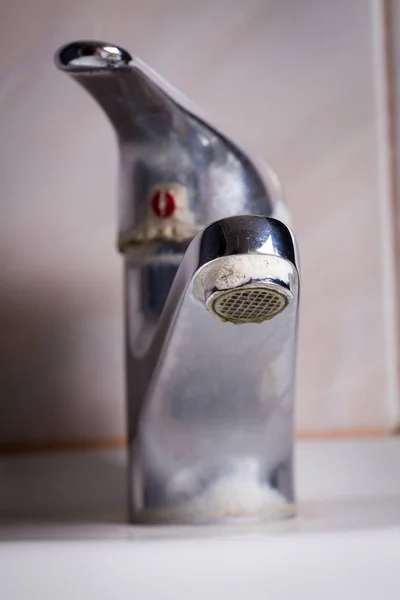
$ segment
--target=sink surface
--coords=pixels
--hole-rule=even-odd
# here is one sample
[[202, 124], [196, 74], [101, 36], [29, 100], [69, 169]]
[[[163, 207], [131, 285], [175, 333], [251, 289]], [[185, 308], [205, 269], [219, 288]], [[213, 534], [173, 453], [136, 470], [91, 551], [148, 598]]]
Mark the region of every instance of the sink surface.
[[307, 594], [307, 598], [400, 598], [400, 584], [396, 571], [400, 563], [400, 438], [377, 439], [301, 442], [297, 444], [297, 466], [298, 516], [294, 519], [268, 524], [249, 524], [202, 527], [150, 527], [126, 525], [125, 502], [125, 454], [121, 451], [88, 452], [8, 457], [0, 461], [0, 598], [5, 599], [119, 598], [174, 598], [243, 598], [245, 594], [253, 598], [297, 598]]

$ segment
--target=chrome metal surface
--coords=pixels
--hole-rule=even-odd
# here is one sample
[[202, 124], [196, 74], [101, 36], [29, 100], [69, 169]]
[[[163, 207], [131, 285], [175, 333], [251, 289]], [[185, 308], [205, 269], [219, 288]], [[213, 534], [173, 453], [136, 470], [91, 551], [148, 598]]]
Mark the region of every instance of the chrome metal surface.
[[293, 423], [293, 395], [299, 284], [296, 243], [288, 227], [272, 216], [283, 215], [279, 187], [271, 169], [263, 170], [224, 135], [198, 117], [183, 99], [156, 75], [122, 49], [110, 44], [89, 41], [72, 43], [58, 50], [56, 64], [80, 83], [104, 109], [116, 131], [120, 152], [120, 189], [118, 245], [125, 258], [125, 295], [127, 395], [130, 465], [129, 469], [131, 521], [204, 522], [234, 518], [273, 518], [289, 515], [294, 499], [292, 475]]

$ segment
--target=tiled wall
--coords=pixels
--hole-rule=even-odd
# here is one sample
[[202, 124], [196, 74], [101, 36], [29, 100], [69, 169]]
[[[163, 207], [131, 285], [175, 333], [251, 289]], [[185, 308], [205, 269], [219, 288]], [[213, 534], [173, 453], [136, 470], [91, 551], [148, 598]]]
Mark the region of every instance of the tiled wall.
[[299, 356], [297, 422], [300, 432], [389, 430], [397, 421], [395, 354], [391, 294], [392, 262], [386, 162], [384, 78], [381, 62], [379, 0], [304, 0], [300, 3], [289, 0], [187, 0], [116, 0], [112, 3], [85, 1], [15, 0], [3, 7], [0, 25], [0, 197], [1, 201], [0, 246], [1, 275], [0, 286], [0, 443], [35, 444], [113, 439], [124, 435], [123, 373], [120, 260], [114, 249], [116, 226], [116, 153], [112, 130], [91, 99], [75, 84], [54, 69], [51, 56], [58, 45], [75, 38], [100, 38], [126, 46], [210, 113], [233, 138], [239, 136], [272, 164], [281, 177], [301, 247], [303, 284], [302, 315]]

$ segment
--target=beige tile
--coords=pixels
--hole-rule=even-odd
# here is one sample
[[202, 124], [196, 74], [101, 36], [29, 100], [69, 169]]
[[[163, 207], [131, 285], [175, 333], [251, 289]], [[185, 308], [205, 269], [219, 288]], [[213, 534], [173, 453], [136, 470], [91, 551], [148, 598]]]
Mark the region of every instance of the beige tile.
[[378, 175], [378, 154], [371, 12], [369, 2], [305, 0], [301, 3], [274, 0], [190, 2], [149, 0], [145, 3], [119, 0], [113, 3], [73, 2], [54, 7], [50, 0], [35, 0], [24, 13], [27, 3], [19, 0], [4, 8], [0, 70], [0, 130], [2, 140], [0, 170], [2, 217], [0, 224], [1, 286], [0, 315], [6, 324], [0, 347], [2, 372], [0, 442], [114, 437], [122, 434], [124, 417], [120, 261], [114, 250], [116, 223], [116, 153], [112, 130], [90, 98], [53, 68], [52, 53], [59, 44], [78, 37], [101, 37], [128, 47], [210, 113], [232, 136], [246, 141], [255, 151], [273, 164], [282, 179], [301, 247], [303, 283], [302, 315], [298, 375], [297, 426], [304, 431], [387, 427], [387, 346], [384, 335], [384, 309]]

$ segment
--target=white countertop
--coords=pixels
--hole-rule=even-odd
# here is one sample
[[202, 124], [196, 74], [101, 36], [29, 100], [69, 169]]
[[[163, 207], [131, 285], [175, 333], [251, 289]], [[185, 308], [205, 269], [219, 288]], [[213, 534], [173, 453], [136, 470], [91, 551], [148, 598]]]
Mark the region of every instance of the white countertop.
[[127, 525], [125, 517], [125, 454], [121, 451], [90, 452], [3, 458], [0, 462], [0, 599], [47, 598], [60, 600], [86, 598], [175, 598], [243, 598], [244, 594], [257, 598], [293, 598], [307, 594], [307, 598], [382, 598], [400, 598], [400, 579], [396, 576], [400, 558], [400, 440], [393, 438], [351, 441], [302, 442], [297, 445], [297, 463], [298, 515], [296, 519], [273, 524], [208, 527], [148, 527]]

